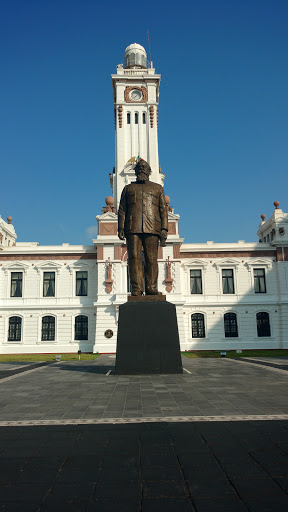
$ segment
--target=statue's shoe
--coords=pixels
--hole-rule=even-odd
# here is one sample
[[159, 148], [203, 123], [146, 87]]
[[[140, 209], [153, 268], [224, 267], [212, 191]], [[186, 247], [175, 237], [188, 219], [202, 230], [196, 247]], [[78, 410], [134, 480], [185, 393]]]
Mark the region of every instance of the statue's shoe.
[[134, 296], [142, 296], [143, 294], [143, 292], [139, 291], [133, 291], [135, 292], [132, 291], [131, 295]]
[[155, 289], [151, 289], [153, 290], [146, 290], [146, 295], [162, 295], [162, 293]]

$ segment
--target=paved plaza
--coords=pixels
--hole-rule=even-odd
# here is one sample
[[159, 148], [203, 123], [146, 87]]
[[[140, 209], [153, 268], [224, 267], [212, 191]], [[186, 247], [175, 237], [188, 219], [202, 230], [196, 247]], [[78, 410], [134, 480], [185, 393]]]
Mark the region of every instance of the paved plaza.
[[167, 512], [235, 512], [240, 511], [263, 512], [288, 511], [288, 360], [280, 358], [239, 359], [190, 359], [183, 357], [184, 375], [142, 376], [114, 376], [115, 357], [104, 355], [93, 361], [46, 363], [0, 363], [0, 511], [80, 511]]

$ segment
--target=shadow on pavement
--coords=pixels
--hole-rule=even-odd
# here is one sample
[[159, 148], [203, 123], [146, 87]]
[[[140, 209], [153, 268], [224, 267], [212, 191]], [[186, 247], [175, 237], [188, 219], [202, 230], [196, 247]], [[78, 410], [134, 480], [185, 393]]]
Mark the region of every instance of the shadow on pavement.
[[112, 374], [114, 372], [115, 368], [115, 366], [109, 365], [93, 365], [95, 366], [89, 365], [81, 365], [77, 366], [77, 363], [69, 364], [65, 364], [61, 363], [59, 366], [57, 365], [58, 369], [61, 370], [76, 372], [87, 373], [101, 374], [106, 375], [109, 370]]
[[140, 512], [165, 511], [172, 512], [189, 511], [204, 512], [271, 511], [284, 512], [288, 511], [288, 421], [246, 421], [222, 422], [167, 422], [120, 424], [68, 425], [24, 427], [0, 427], [0, 490], [1, 510], [53, 511], [58, 510], [84, 510], [101, 512], [113, 510]]

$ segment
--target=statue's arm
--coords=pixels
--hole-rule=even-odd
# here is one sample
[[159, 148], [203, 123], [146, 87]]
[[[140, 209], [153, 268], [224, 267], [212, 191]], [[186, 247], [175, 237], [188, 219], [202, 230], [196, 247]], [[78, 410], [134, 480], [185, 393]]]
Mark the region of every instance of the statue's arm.
[[166, 205], [165, 200], [164, 191], [162, 186], [161, 189], [159, 200], [159, 210], [161, 222], [161, 230], [165, 230], [168, 231], [168, 214]]
[[121, 240], [125, 240], [124, 231], [125, 220], [126, 210], [126, 186], [125, 186], [122, 192], [118, 211], [118, 236]]

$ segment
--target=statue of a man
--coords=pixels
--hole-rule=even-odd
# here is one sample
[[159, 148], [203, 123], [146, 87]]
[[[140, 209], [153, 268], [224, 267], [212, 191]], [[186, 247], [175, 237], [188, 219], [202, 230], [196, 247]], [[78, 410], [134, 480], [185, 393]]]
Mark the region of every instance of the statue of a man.
[[122, 193], [118, 213], [118, 235], [121, 240], [126, 239], [128, 258], [128, 263], [132, 292], [132, 296], [139, 296], [143, 294], [143, 278], [142, 255], [142, 246], [144, 250], [145, 266], [145, 291], [146, 295], [162, 295], [157, 289], [158, 269], [157, 259], [159, 238], [161, 239], [161, 245], [165, 245], [168, 228], [168, 216], [165, 202], [163, 186], [149, 181], [149, 176], [151, 173], [151, 169], [148, 163], [140, 159], [135, 168], [136, 179], [137, 181], [125, 186]]

